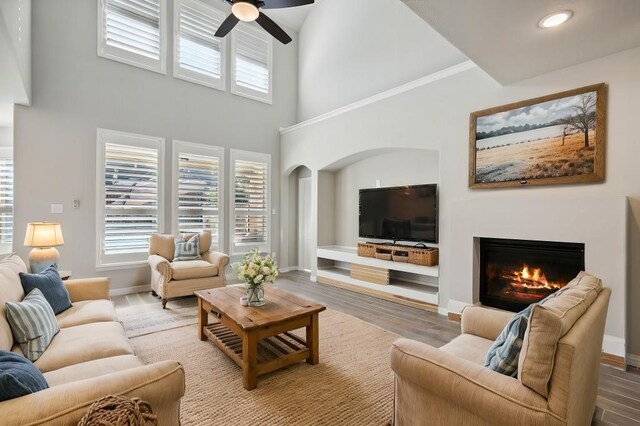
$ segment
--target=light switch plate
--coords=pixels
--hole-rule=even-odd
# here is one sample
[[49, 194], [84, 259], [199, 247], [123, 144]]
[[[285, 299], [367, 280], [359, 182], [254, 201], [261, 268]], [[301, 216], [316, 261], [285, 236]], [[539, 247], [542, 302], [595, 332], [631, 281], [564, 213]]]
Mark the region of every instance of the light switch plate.
[[54, 214], [62, 214], [63, 212], [63, 204], [57, 203], [52, 203], [50, 206], [51, 213]]

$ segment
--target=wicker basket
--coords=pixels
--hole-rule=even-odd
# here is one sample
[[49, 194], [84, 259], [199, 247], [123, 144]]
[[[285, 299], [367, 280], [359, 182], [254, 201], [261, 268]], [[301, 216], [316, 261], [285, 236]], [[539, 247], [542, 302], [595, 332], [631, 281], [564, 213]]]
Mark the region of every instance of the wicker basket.
[[369, 257], [375, 257], [376, 252], [376, 248], [375, 244], [371, 243], [366, 243], [360, 242], [358, 243], [357, 252], [358, 256]]
[[392, 260], [396, 262], [401, 262], [406, 263], [409, 261], [409, 257], [407, 248], [394, 248], [392, 251]]
[[408, 259], [409, 263], [426, 266], [433, 266], [438, 265], [439, 259], [439, 252], [438, 248], [418, 247], [413, 247], [408, 249], [409, 253]]

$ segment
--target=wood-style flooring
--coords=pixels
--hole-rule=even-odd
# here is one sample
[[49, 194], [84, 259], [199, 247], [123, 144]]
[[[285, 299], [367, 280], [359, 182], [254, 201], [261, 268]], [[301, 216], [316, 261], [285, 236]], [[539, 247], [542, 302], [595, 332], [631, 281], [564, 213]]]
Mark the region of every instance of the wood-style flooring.
[[[325, 305], [330, 309], [341, 311], [356, 317], [402, 336], [429, 344], [439, 348], [460, 334], [460, 324], [435, 313], [407, 306], [327, 285], [311, 282], [308, 273], [298, 272], [291, 272], [281, 275], [275, 286], [293, 292]], [[605, 365], [601, 365], [597, 406], [592, 425], [627, 425], [640, 426], [640, 375], [636, 370], [625, 372]], [[158, 299], [146, 293], [113, 297], [116, 307], [149, 303], [160, 303]]]

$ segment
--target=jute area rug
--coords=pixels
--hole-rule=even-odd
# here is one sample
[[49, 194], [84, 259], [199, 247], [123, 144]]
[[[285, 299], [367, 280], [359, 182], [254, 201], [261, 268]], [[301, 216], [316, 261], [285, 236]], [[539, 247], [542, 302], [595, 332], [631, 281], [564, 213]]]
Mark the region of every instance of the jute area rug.
[[197, 325], [189, 325], [143, 335], [130, 339], [136, 354], [148, 363], [168, 359], [179, 361], [184, 366], [186, 375], [186, 394], [182, 401], [181, 413], [182, 425], [389, 425], [392, 418], [393, 378], [389, 360], [390, 346], [399, 336], [351, 316], [335, 311], [328, 310], [320, 313], [320, 364], [312, 366], [303, 362], [258, 378], [257, 389], [246, 391], [242, 386], [242, 373], [239, 367], [210, 342], [201, 342], [197, 337]]

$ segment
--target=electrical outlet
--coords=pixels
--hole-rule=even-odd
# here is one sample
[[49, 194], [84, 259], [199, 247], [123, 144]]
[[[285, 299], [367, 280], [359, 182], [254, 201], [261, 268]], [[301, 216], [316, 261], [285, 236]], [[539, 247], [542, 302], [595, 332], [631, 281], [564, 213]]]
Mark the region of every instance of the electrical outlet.
[[78, 199], [74, 199], [73, 202], [73, 207], [74, 209], [78, 209], [79, 207], [79, 201]]
[[376, 188], [380, 188], [381, 186], [381, 181], [378, 179], [376, 179], [375, 182], [375, 186]]

